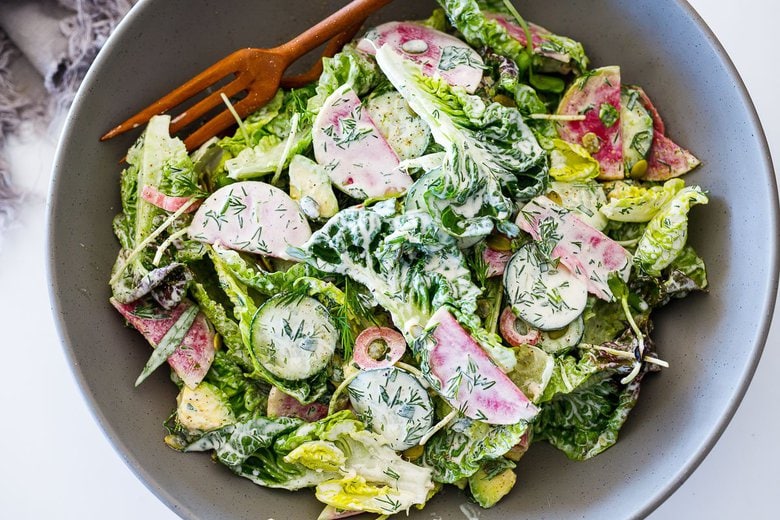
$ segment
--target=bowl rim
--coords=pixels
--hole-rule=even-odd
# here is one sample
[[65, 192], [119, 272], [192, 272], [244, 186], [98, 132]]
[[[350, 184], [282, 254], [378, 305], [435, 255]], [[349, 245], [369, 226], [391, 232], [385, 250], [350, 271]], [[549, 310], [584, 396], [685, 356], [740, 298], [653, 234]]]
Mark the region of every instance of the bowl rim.
[[[98, 405], [95, 395], [89, 391], [87, 376], [80, 367], [70, 340], [68, 327], [62, 313], [63, 306], [57, 290], [56, 261], [53, 255], [55, 238], [53, 228], [53, 221], [57, 209], [54, 198], [61, 181], [65, 144], [74, 134], [74, 116], [88, 100], [90, 87], [108, 54], [107, 49], [111, 49], [134, 24], [135, 18], [159, 0], [139, 0], [119, 23], [105, 43], [87, 73], [68, 112], [58, 143], [52, 166], [52, 174], [46, 201], [46, 276], [50, 303], [56, 331], [73, 377], [92, 417], [117, 455], [148, 490], [173, 512], [183, 518], [197, 518], [197, 514], [160, 485], [157, 479], [138, 462]], [[744, 370], [739, 381], [711, 431], [707, 433], [699, 446], [681, 466], [678, 472], [663, 485], [633, 514], [633, 518], [644, 518], [654, 511], [678, 489], [700, 465], [718, 441], [733, 418], [749, 387], [765, 347], [777, 299], [780, 264], [780, 244], [776, 232], [771, 237], [769, 265], [771, 269], [770, 278], [771, 287], [762, 306], [764, 311]], [[780, 230], [780, 209], [777, 180], [768, 142], [754, 103], [740, 74], [721, 42], [701, 16], [687, 0], [670, 0], [680, 7], [701, 31], [718, 58], [722, 61], [727, 74], [735, 81], [738, 98], [748, 111], [748, 121], [755, 132], [755, 138], [761, 151], [764, 168], [769, 175], [770, 223], [774, 230]]]

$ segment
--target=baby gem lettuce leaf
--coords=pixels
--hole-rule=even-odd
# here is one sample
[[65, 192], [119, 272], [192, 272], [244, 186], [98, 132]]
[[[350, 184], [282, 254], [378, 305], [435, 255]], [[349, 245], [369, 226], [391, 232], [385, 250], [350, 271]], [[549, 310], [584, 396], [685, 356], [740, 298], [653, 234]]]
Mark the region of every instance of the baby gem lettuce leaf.
[[488, 234], [496, 224], [503, 231], [516, 234], [518, 229], [509, 221], [516, 208], [516, 202], [530, 199], [544, 190], [548, 177], [546, 156], [518, 110], [495, 103], [487, 105], [477, 96], [469, 95], [462, 88], [450, 86], [439, 78], [430, 78], [423, 75], [418, 65], [400, 56], [388, 46], [384, 46], [375, 53], [378, 64], [387, 77], [414, 110], [429, 126], [435, 141], [445, 149], [443, 164], [436, 177], [426, 180], [427, 188], [424, 196], [428, 210], [447, 232], [458, 237], [480, 237]]
[[636, 264], [646, 273], [652, 276], [660, 276], [662, 270], [668, 266], [679, 255], [686, 243], [688, 231], [688, 213], [691, 207], [696, 204], [708, 204], [708, 198], [698, 186], [691, 186], [681, 190], [653, 216], [638, 243], [634, 258]]
[[434, 486], [430, 470], [405, 461], [390, 448], [380, 436], [365, 430], [363, 424], [349, 411], [341, 411], [314, 423], [303, 423], [298, 419], [284, 418], [272, 419], [261, 417], [224, 427], [206, 434], [185, 448], [185, 452], [214, 450], [217, 459], [239, 475], [261, 485], [292, 490], [315, 486], [318, 500], [341, 510], [362, 511], [388, 515], [408, 510], [411, 506], [424, 504]]

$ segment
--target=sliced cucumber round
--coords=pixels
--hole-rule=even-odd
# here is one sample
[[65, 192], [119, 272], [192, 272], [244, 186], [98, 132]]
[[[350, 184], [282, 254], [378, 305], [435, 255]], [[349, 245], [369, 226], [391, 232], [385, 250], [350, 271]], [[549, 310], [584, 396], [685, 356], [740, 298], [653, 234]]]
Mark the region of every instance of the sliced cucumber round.
[[557, 355], [567, 351], [579, 344], [584, 334], [584, 319], [580, 316], [563, 329], [547, 331], [542, 332], [539, 340], [536, 345], [549, 354]]
[[309, 378], [324, 369], [333, 355], [339, 338], [337, 328], [327, 309], [318, 300], [308, 297], [291, 299], [285, 295], [278, 295], [265, 302], [256, 312], [251, 324], [251, 346], [258, 361], [273, 375], [286, 380], [295, 381]]
[[351, 404], [364, 423], [387, 440], [392, 450], [401, 451], [417, 445], [422, 437], [428, 432], [432, 425], [434, 416], [433, 406], [430, 397], [419, 381], [413, 376], [395, 367], [388, 367], [379, 369], [364, 370], [349, 384], [348, 389]]
[[654, 137], [653, 120], [648, 111], [644, 108], [639, 100], [640, 94], [635, 88], [628, 86], [623, 86], [621, 90], [621, 108], [620, 121], [622, 136], [622, 143], [623, 157], [627, 176], [636, 177], [645, 173], [648, 164], [639, 165], [640, 161], [645, 161], [648, 156]]
[[504, 278], [508, 301], [516, 315], [534, 327], [545, 331], [561, 329], [576, 319], [584, 310], [587, 299], [587, 288], [585, 283], [574, 275], [562, 263], [555, 263], [545, 258], [534, 243], [529, 243], [520, 248], [512, 257], [506, 267]]

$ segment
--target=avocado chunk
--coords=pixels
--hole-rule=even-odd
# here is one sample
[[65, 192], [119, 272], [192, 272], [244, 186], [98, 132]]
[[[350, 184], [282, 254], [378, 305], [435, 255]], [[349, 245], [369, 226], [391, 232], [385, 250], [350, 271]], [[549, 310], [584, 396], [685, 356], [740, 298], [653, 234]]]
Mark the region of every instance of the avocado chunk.
[[503, 497], [509, 493], [515, 484], [516, 480], [516, 475], [513, 470], [516, 465], [512, 462], [503, 458], [491, 461], [487, 463], [468, 479], [470, 491], [477, 504], [484, 508], [490, 508], [500, 501]]
[[184, 385], [177, 397], [177, 417], [180, 424], [189, 431], [203, 432], [213, 430], [235, 422], [235, 417], [229, 405], [227, 396], [218, 388], [206, 382], [202, 382], [193, 389]]

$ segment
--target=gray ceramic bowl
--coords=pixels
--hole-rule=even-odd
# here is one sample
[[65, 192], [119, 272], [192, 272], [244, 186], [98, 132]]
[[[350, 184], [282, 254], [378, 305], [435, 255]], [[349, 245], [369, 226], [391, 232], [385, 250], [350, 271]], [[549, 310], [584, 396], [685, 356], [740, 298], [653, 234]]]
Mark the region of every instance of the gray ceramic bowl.
[[[751, 378], [765, 340], [775, 298], [777, 275], [777, 194], [768, 150], [754, 109], [737, 74], [717, 40], [688, 5], [676, 0], [530, 0], [522, 2], [527, 18], [583, 42], [595, 65], [620, 64], [626, 81], [642, 84], [657, 103], [673, 138], [694, 151], [705, 164], [687, 178], [710, 191], [710, 206], [695, 208], [689, 238], [710, 267], [711, 292], [671, 305], [658, 315], [656, 337], [660, 353], [672, 367], [647, 379], [639, 402], [615, 447], [587, 462], [576, 464], [546, 445], [536, 445], [518, 465], [519, 482], [512, 494], [495, 508], [481, 513], [480, 519], [536, 518], [624, 518], [645, 516], [678, 487], [708, 452], [730, 420]], [[136, 135], [101, 144], [97, 139], [106, 129], [234, 49], [245, 46], [271, 46], [287, 40], [343, 3], [338, 1], [146, 0], [138, 5], [116, 31], [96, 61], [73, 106], [57, 155], [50, 201], [49, 230], [51, 295], [60, 333], [76, 376], [97, 420], [130, 467], [160, 499], [184, 518], [315, 518], [320, 508], [310, 492], [290, 493], [259, 488], [199, 454], [180, 454], [164, 446], [162, 423], [172, 409], [176, 392], [161, 370], [136, 390], [132, 384], [149, 354], [142, 336], [126, 327], [107, 301], [109, 272], [118, 248], [109, 225], [119, 206], [117, 162]], [[413, 518], [464, 518], [459, 508], [466, 496], [450, 487]], [[433, 2], [396, 0], [377, 19], [408, 19], [428, 16]]]

